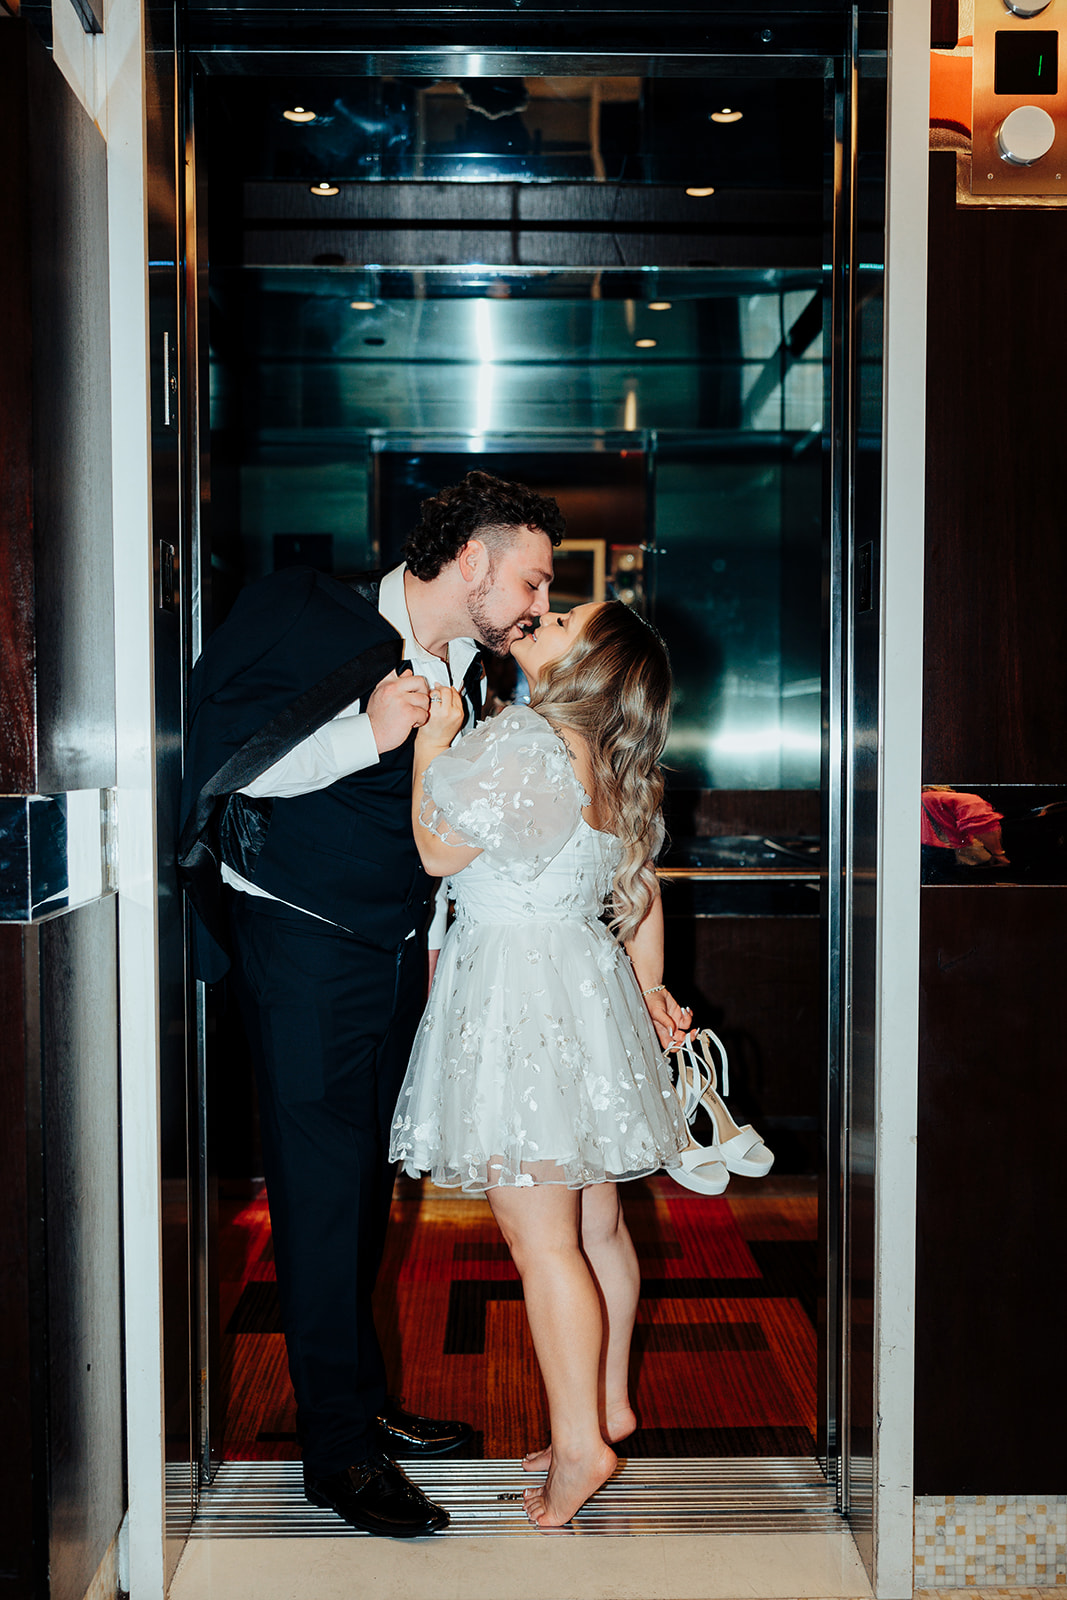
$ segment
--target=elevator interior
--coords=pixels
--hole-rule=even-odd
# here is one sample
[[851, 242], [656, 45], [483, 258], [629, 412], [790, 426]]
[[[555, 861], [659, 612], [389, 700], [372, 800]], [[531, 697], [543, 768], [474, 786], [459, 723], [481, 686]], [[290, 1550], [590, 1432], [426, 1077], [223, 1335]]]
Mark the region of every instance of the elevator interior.
[[[736, 1101], [778, 1151], [778, 1172], [820, 1184], [820, 1454], [849, 1506], [848, 1462], [867, 1451], [862, 1351], [845, 1374], [854, 1283], [847, 1252], [865, 1249], [864, 1181], [854, 1182], [845, 1131], [865, 1097], [848, 1086], [842, 1027], [846, 987], [860, 1012], [867, 1002], [850, 932], [863, 912], [837, 891], [843, 862], [863, 844], [862, 808], [844, 804], [863, 669], [863, 630], [876, 582], [884, 40], [877, 19], [865, 43], [853, 13], [792, 13], [756, 61], [749, 37], [683, 66], [582, 56], [565, 62], [475, 56], [454, 72], [416, 51], [384, 71], [235, 75], [227, 52], [193, 48], [175, 108], [195, 157], [184, 367], [186, 436], [200, 441], [174, 543], [188, 575], [180, 596], [186, 661], [248, 580], [296, 560], [340, 574], [393, 563], [411, 505], [472, 466], [523, 478], [558, 495], [570, 523], [562, 589], [584, 598], [602, 583], [641, 609], [666, 637], [676, 674], [665, 879], [675, 980], [731, 1049]], [[217, 1455], [220, 1428], [211, 1281], [214, 1182], [255, 1173], [254, 1130], [224, 1008], [204, 994], [188, 996], [190, 1058], [170, 1065], [172, 1188], [167, 1356], [171, 1456], [193, 1473], [174, 1472], [176, 1531]]]
[[[778, 1171], [815, 1174], [819, 1167], [820, 1067], [825, 1051], [820, 1007], [818, 854], [822, 684], [823, 288], [819, 271], [734, 269], [495, 271], [267, 267], [220, 272], [213, 312], [241, 363], [219, 361], [212, 432], [213, 512], [227, 532], [213, 545], [216, 596], [293, 559], [341, 573], [394, 565], [420, 499], [474, 467], [522, 479], [558, 496], [569, 522], [556, 603], [622, 592], [664, 633], [677, 679], [673, 731], [668, 750], [672, 847], [667, 911], [678, 932], [696, 917], [722, 917], [711, 971], [696, 971], [689, 940], [676, 953], [703, 1017], [750, 1059], [734, 1073], [747, 1112], [777, 1145]], [[737, 1004], [740, 970], [724, 982], [728, 927], [745, 939], [748, 990], [761, 981], [751, 963], [753, 919], [772, 942], [788, 917], [792, 942], [777, 1000]], [[799, 984], [812, 990], [803, 1004], [785, 998]]]

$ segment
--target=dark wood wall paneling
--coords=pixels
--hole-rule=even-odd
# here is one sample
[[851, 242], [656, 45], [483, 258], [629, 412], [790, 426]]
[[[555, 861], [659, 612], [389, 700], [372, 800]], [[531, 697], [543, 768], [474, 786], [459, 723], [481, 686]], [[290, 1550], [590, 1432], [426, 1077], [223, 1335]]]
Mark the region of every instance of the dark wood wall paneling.
[[[31, 279], [29, 268], [30, 175], [25, 157], [28, 93], [23, 25], [3, 21], [0, 45], [0, 145], [7, 154], [0, 170], [0, 349], [4, 353], [0, 392], [0, 789], [18, 794], [36, 789], [33, 521]], [[34, 1425], [40, 1402], [39, 1366], [34, 1357], [40, 1342], [39, 1306], [41, 1278], [28, 1269], [39, 1250], [27, 1201], [30, 1188], [26, 1057], [33, 1047], [25, 1032], [23, 929], [17, 925], [0, 925], [0, 1303], [4, 1307], [0, 1336], [4, 1381], [0, 1389], [0, 1423], [6, 1443], [0, 1469], [0, 1596], [31, 1595], [40, 1579], [46, 1545], [46, 1505], [32, 1488], [44, 1471], [43, 1433]]]
[[1067, 568], [1064, 498], [1064, 391], [1067, 380], [1067, 300], [1059, 289], [1067, 280], [1067, 215], [1063, 211], [956, 209], [954, 153], [937, 151], [931, 158], [926, 596], [925, 617], [924, 782], [1067, 783], [1067, 631], [1064, 620]]
[[[730, 1061], [731, 1111], [740, 1125], [750, 1120], [775, 1152], [777, 1175], [818, 1173], [822, 1159], [821, 1110], [825, 1069], [825, 1013], [821, 927], [818, 917], [671, 917], [669, 884], [663, 898], [666, 912], [665, 979], [680, 1002], [693, 1006], [697, 1025], [711, 1026], [724, 1042]], [[731, 1179], [741, 1190], [747, 1189], [748, 1179]]]
[[1067, 1418], [1063, 1356], [1067, 1311], [1063, 1232], [1067, 1204], [1067, 1163], [1062, 1156], [1060, 1131], [1064, 1125], [1064, 1042], [1067, 1037], [1067, 986], [1064, 982], [1064, 890], [983, 888], [932, 888], [923, 892], [920, 1019], [922, 1046], [917, 1308], [919, 1323], [916, 1399], [916, 1493], [1064, 1494], [1067, 1490]]
[[668, 265], [811, 266], [820, 263], [823, 233], [822, 200], [820, 192], [721, 189], [712, 202], [687, 196], [679, 185], [471, 183], [342, 183], [337, 196], [312, 196], [307, 182], [249, 182], [243, 184], [243, 260], [245, 265], [310, 264], [330, 258], [353, 266], [368, 261], [409, 266], [447, 264], [471, 258], [489, 265], [601, 267]]
[[[663, 889], [666, 920], [666, 980], [682, 1003], [693, 1005], [698, 1023], [712, 1027], [724, 1041], [730, 1058], [732, 1110], [739, 1123], [750, 1119], [775, 1151], [778, 1174], [817, 1174], [823, 1158], [821, 1124], [826, 1052], [822, 931], [814, 892], [812, 916], [696, 916], [671, 913], [676, 896], [669, 881]], [[820, 836], [820, 796], [818, 790], [669, 790], [666, 809], [669, 831], [672, 837]]]
[[665, 812], [670, 836], [730, 837], [761, 836], [818, 838], [821, 830], [821, 795], [819, 790], [708, 790], [670, 789], [667, 794]]
[[105, 156], [102, 141], [26, 23], [5, 24], [0, 61], [0, 136], [10, 156], [0, 181], [0, 506], [0, 792], [27, 793], [103, 787], [114, 781], [110, 437]]
[[23, 24], [4, 23], [4, 45], [0, 50], [0, 146], [7, 154], [0, 175], [0, 348], [3, 352], [3, 380], [0, 384], [0, 791], [27, 794], [36, 788], [33, 516], [32, 409], [27, 402], [31, 387], [31, 283], [28, 259], [30, 232], [30, 175], [27, 163], [12, 156], [24, 146], [28, 90], [24, 51], [18, 47]]
[[[115, 936], [115, 898], [104, 897], [40, 923], [0, 926], [0, 1095], [4, 1148], [0, 1162], [0, 1352], [4, 1451], [0, 1487], [0, 1597], [75, 1600], [86, 1592], [121, 1523], [124, 1505]], [[103, 139], [27, 22], [4, 21], [0, 31], [0, 531], [0, 785], [13, 794], [101, 789], [115, 782], [106, 148]]]
[[931, 11], [931, 48], [954, 49], [958, 43], [959, 29], [959, 0], [932, 0]]
[[102, 788], [115, 782], [112, 510], [106, 152], [104, 140], [33, 35], [27, 62], [32, 108], [29, 154], [32, 256], [32, 335], [33, 519], [35, 616], [37, 785], [42, 793]]
[[[1062, 1351], [1067, 1312], [1062, 1266], [1067, 1164], [1058, 1155], [1059, 1130], [1067, 1120], [1067, 1079], [1062, 1066], [1067, 1014], [1064, 956], [1067, 892], [1061, 888], [928, 888], [922, 894], [915, 1492], [920, 1493], [1062, 1494], [1067, 1488], [1067, 1416]], [[953, 154], [931, 156], [925, 645], [924, 780], [968, 785], [1067, 782], [1067, 635], [1062, 616], [1067, 570], [1062, 491], [1064, 362], [1067, 358], [1067, 301], [1050, 287], [1067, 281], [1067, 215], [1060, 211], [956, 210]], [[1018, 290], [1037, 271], [1037, 289]]]

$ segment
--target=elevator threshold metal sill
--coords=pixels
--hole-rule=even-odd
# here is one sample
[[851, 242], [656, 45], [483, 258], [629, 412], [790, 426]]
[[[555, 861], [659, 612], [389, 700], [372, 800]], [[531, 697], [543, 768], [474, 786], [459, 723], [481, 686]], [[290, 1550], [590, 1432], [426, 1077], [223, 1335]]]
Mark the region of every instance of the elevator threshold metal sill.
[[[627, 1535], [685, 1535], [841, 1532], [845, 1524], [834, 1508], [835, 1495], [815, 1461], [802, 1458], [750, 1458], [638, 1459], [623, 1461], [615, 1475], [580, 1512], [567, 1531], [576, 1534]], [[222, 1463], [212, 1483], [203, 1493], [191, 1535], [198, 1538], [366, 1537], [342, 1522], [333, 1512], [312, 1507], [303, 1496], [301, 1465], [297, 1462], [231, 1462]], [[450, 1512], [450, 1528], [434, 1538], [538, 1532], [522, 1513], [521, 1490], [533, 1480], [513, 1460], [456, 1460], [436, 1463], [408, 1463], [409, 1473], [427, 1495]]]

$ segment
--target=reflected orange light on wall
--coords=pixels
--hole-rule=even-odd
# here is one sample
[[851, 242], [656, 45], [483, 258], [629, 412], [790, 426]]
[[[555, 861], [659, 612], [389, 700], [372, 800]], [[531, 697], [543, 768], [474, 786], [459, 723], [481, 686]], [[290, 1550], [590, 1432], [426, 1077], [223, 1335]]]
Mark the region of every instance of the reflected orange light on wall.
[[[972, 56], [939, 51], [931, 51], [930, 109], [930, 125], [960, 133], [967, 137], [971, 136]], [[959, 39], [959, 46], [973, 46], [973, 37]]]

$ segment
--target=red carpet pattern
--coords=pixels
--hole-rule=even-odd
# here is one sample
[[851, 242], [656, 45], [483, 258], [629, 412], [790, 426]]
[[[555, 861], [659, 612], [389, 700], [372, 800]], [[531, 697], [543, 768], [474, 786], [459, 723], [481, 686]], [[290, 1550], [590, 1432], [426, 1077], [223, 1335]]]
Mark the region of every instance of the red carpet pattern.
[[[624, 1209], [641, 1260], [643, 1290], [634, 1345], [633, 1402], [641, 1424], [624, 1449], [628, 1456], [812, 1455], [816, 1406], [817, 1201], [810, 1180], [733, 1181], [728, 1195], [710, 1200], [690, 1195], [664, 1176], [623, 1186]], [[484, 1200], [458, 1198], [402, 1180], [394, 1200], [393, 1222], [377, 1296], [378, 1319], [393, 1388], [413, 1410], [471, 1421], [485, 1458], [512, 1458], [547, 1441], [547, 1415], [524, 1315], [519, 1281]], [[266, 1197], [261, 1187], [254, 1195], [220, 1200], [220, 1296], [227, 1459], [288, 1459], [296, 1456], [295, 1417], [280, 1328]]]

